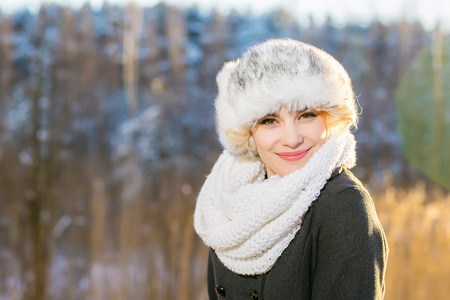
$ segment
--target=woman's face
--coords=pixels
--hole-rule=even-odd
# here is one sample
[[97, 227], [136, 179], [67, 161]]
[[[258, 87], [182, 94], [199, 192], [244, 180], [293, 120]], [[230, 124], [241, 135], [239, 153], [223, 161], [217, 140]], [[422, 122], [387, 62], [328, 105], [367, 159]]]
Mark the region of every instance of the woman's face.
[[310, 109], [303, 111], [295, 111], [289, 112], [283, 107], [276, 113], [265, 117], [257, 121], [257, 125], [252, 131], [252, 135], [256, 145], [259, 155], [266, 167], [268, 177], [277, 174], [280, 176], [284, 176], [302, 168], [312, 156], [325, 142], [327, 138], [327, 131], [326, 122], [323, 114]]

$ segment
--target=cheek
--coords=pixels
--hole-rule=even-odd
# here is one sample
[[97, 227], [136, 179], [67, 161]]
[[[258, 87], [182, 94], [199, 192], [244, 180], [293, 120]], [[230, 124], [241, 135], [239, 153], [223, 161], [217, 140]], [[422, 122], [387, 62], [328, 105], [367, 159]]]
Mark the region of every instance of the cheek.
[[264, 152], [271, 149], [272, 145], [276, 142], [276, 137], [271, 131], [262, 129], [257, 131], [252, 134], [258, 152]]
[[327, 132], [326, 128], [321, 128], [321, 129], [317, 131], [317, 143], [319, 144], [323, 144], [326, 140], [328, 136], [328, 132]]
[[326, 141], [328, 137], [328, 133], [326, 124], [324, 119], [320, 118], [317, 123], [313, 124], [310, 127], [306, 132], [310, 133], [309, 134], [310, 139], [314, 141], [316, 144], [321, 145]]

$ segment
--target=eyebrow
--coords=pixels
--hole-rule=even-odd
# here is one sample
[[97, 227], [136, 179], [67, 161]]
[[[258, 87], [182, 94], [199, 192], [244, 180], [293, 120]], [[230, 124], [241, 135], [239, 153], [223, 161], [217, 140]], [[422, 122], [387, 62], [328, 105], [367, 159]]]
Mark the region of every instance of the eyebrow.
[[313, 110], [310, 108], [305, 108], [301, 110], [296, 110], [297, 113], [302, 113], [309, 110]]
[[[310, 110], [314, 110], [310, 108], [305, 108], [301, 110], [291, 110], [294, 111], [299, 114], [300, 114], [304, 112]], [[277, 113], [272, 113], [268, 114], [262, 118], [271, 117], [279, 117], [279, 114]]]

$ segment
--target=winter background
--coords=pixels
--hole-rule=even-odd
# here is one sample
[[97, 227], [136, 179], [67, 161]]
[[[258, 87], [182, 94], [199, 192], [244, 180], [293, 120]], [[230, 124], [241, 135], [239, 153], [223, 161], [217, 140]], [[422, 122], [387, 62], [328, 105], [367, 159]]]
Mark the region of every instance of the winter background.
[[269, 38], [288, 37], [311, 43], [335, 56], [349, 71], [362, 113], [356, 134], [358, 142], [358, 163], [354, 171], [371, 192], [388, 238], [390, 253], [388, 265], [386, 299], [448, 299], [450, 295], [450, 218], [450, 64], [449, 21], [450, 5], [448, 0], [360, 1], [356, 3], [326, 0], [308, 1], [259, 1], [257, 6], [248, 1], [168, 1], [162, 4], [151, 1], [122, 2], [93, 0], [87, 4], [76, 0], [47, 3], [36, 0], [2, 1], [0, 9], [0, 299], [206, 299], [206, 248], [194, 233], [192, 219], [196, 196], [205, 178], [221, 151], [214, 129], [213, 100], [216, 92], [215, 75], [224, 61], [236, 59], [249, 46]]

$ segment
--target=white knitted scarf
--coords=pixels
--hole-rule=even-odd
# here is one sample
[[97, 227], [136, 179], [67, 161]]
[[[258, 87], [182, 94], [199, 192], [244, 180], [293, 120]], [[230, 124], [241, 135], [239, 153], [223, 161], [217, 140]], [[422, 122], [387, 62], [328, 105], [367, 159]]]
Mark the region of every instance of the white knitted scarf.
[[241, 161], [226, 152], [221, 155], [206, 180], [199, 194], [194, 215], [194, 226], [196, 231], [206, 244], [215, 250], [221, 262], [232, 271], [238, 274], [247, 275], [263, 274], [270, 270], [282, 253], [293, 239], [301, 226], [303, 216], [316, 198], [334, 170], [340, 166], [351, 168], [355, 163], [355, 141], [351, 132], [331, 136], [310, 159], [304, 167], [286, 176], [273, 175], [269, 179], [265, 179], [265, 165], [258, 161]]

